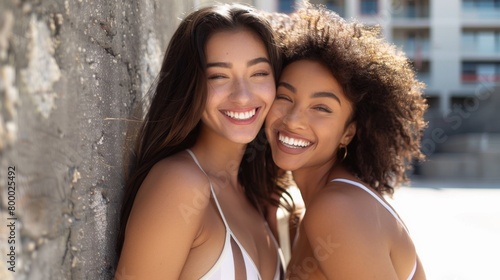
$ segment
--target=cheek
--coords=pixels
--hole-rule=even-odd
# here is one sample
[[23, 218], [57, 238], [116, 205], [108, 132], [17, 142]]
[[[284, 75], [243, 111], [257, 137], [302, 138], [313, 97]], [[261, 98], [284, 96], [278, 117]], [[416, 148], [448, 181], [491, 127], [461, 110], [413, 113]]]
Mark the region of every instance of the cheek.
[[209, 83], [207, 89], [207, 102], [211, 99], [217, 99], [217, 97], [225, 94], [230, 88], [230, 86], [226, 83], [227, 84], [223, 84]]
[[286, 113], [286, 108], [276, 102], [274, 102], [271, 107], [267, 116], [266, 121], [266, 127], [269, 123], [269, 125], [273, 125], [274, 124], [278, 121], [282, 120]]
[[274, 102], [272, 107], [274, 112], [275, 112], [275, 115], [281, 117], [279, 118], [283, 118], [287, 116], [293, 110], [293, 106], [291, 102], [282, 100], [278, 100]]
[[269, 141], [273, 143], [276, 136], [275, 135], [275, 129], [279, 128], [282, 124], [282, 118], [278, 115], [274, 114], [276, 113], [271, 110], [268, 114], [265, 121], [265, 124], [264, 124], [266, 136]]
[[273, 129], [276, 128], [280, 127], [280, 126], [282, 122], [282, 116], [276, 106], [273, 105], [267, 115], [265, 122], [265, 130], [269, 140], [273, 137]]
[[325, 152], [328, 151], [327, 153], [333, 153], [337, 148], [339, 146], [342, 135], [342, 130], [339, 130], [339, 124], [330, 122], [326, 122], [316, 122], [317, 125], [315, 130], [317, 134], [318, 140]]
[[212, 105], [212, 104], [216, 103], [217, 96], [216, 92], [212, 91], [213, 90], [208, 90], [206, 99], [204, 112], [206, 112]]
[[267, 81], [269, 82], [260, 83], [254, 86], [254, 88], [253, 92], [257, 93], [260, 97], [262, 99], [270, 106], [273, 101], [274, 101], [276, 94], [276, 90], [275, 83], [272, 81]]

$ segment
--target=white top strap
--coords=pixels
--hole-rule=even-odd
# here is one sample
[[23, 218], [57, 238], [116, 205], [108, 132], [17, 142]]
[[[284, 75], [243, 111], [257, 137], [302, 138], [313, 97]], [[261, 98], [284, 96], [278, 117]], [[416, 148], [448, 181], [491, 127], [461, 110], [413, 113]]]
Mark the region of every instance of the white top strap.
[[[372, 190], [365, 186], [357, 182], [351, 180], [339, 178], [332, 180], [331, 182], [335, 181], [347, 183], [355, 186], [360, 188], [364, 190], [382, 204], [394, 217], [404, 228], [409, 235], [409, 232], [406, 226], [402, 221], [400, 218], [392, 208], [382, 199], [372, 191]], [[413, 277], [416, 271], [417, 267], [417, 260], [415, 260], [415, 263], [411, 272], [407, 279], [407, 280], [411, 280]]]
[[186, 149], [186, 151], [190, 154], [194, 161], [200, 169], [207, 177], [207, 178], [209, 181], [211, 192], [217, 207], [225, 226], [229, 233], [230, 232], [231, 232], [230, 228], [226, 220], [220, 205], [218, 201], [214, 190], [209, 176], [208, 175], [203, 169], [201, 165], [197, 159], [195, 155], [190, 149]]
[[373, 197], [385, 207], [394, 217], [405, 229], [408, 233], [408, 230], [403, 222], [397, 214], [388, 203], [387, 203], [372, 191], [372, 190], [365, 186], [357, 182], [351, 180], [339, 178], [335, 179], [334, 178], [331, 182], [337, 181], [347, 183], [358, 187], [364, 190]]

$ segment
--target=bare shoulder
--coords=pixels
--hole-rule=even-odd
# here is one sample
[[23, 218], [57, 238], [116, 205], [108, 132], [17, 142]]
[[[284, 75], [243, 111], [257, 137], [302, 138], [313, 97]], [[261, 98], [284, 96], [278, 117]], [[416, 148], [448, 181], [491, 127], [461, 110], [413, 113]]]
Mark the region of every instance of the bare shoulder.
[[[303, 225], [309, 245], [313, 250], [319, 266], [327, 279], [397, 279], [390, 259], [387, 238], [384, 237], [384, 222], [379, 216], [380, 207], [375, 199], [359, 188], [342, 182], [332, 182], [321, 191], [308, 205], [303, 221]], [[359, 270], [359, 264], [363, 264], [363, 269]]]
[[340, 182], [331, 182], [311, 202], [308, 206], [304, 219], [304, 224], [305, 230], [311, 233], [317, 232], [345, 234], [346, 237], [355, 237], [361, 232], [366, 232], [372, 224], [369, 220], [371, 219], [371, 213], [376, 201], [366, 195], [356, 187]]
[[[210, 198], [210, 184], [208, 179], [186, 152], [181, 152], [156, 163], [147, 175], [136, 196], [129, 221], [133, 219], [138, 220], [148, 219], [157, 220], [155, 223], [160, 229], [162, 225], [169, 226], [169, 222], [178, 222], [179, 219], [190, 221], [198, 221], [198, 226], [203, 217], [203, 212], [209, 204]], [[194, 226], [190, 222], [190, 226]]]
[[[145, 183], [149, 180], [159, 180], [159, 182], [172, 181], [181, 183], [183, 182], [188, 183], [185, 185], [192, 185], [192, 188], [196, 188], [200, 184], [190, 184], [192, 183], [208, 183], [208, 178], [192, 159], [186, 152], [180, 152], [160, 161], [153, 166], [146, 178]], [[201, 185], [206, 186], [206, 184]]]
[[155, 164], [148, 174], [136, 195], [127, 225], [124, 244], [118, 267], [119, 271], [125, 269], [142, 279], [156, 279], [161, 276], [174, 279], [178, 278], [194, 242], [203, 230], [205, 218], [210, 199], [210, 189], [209, 180], [185, 152], [181, 152]]
[[196, 197], [198, 208], [207, 205], [210, 197], [210, 183], [207, 177], [186, 153], [180, 152], [155, 164], [146, 177], [136, 197], [136, 202], [140, 203], [144, 200], [150, 203], [158, 200], [158, 202], [173, 202], [178, 201], [179, 203], [192, 201]]

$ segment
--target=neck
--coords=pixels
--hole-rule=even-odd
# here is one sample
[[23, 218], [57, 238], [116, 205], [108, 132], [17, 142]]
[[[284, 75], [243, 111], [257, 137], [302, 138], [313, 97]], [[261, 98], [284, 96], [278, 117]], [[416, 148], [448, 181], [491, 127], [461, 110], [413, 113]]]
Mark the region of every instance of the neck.
[[224, 181], [228, 181], [231, 186], [238, 187], [238, 170], [244, 154], [246, 146], [246, 144], [235, 143], [221, 137], [206, 137], [200, 136], [200, 137], [191, 149], [196, 155], [207, 174], [214, 176]]
[[293, 178], [297, 185], [300, 190], [306, 208], [311, 202], [318, 194], [328, 183], [333, 178], [334, 169], [333, 164], [326, 164], [319, 167], [304, 168], [293, 171]]

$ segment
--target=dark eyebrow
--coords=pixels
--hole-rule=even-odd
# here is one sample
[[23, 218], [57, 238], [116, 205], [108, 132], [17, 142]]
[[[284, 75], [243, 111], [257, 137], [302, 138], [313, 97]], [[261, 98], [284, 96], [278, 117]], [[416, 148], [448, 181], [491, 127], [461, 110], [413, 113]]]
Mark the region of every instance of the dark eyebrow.
[[286, 88], [291, 91], [291, 92], [296, 93], [296, 88], [290, 84], [282, 81], [281, 80], [278, 84], [278, 88], [280, 86], [282, 86]]
[[212, 63], [207, 63], [206, 67], [208, 68], [210, 67], [214, 67], [231, 68], [232, 66], [232, 64], [231, 63], [219, 62], [214, 62]]
[[318, 98], [325, 97], [332, 98], [336, 100], [341, 104], [341, 102], [337, 95], [336, 95], [332, 92], [315, 92], [312, 97], [314, 98]]
[[[341, 104], [341, 102], [338, 96], [333, 93], [334, 92], [320, 91], [322, 92], [317, 92], [313, 93], [312, 97], [315, 98], [319, 98], [323, 97], [332, 98], [336, 100]], [[297, 91], [295, 87], [288, 83], [281, 81], [278, 83], [278, 87], [281, 86], [285, 87], [293, 93], [295, 94]]]
[[[210, 63], [207, 63], [206, 67], [208, 68], [213, 67], [232, 68], [232, 63], [222, 62], [214, 62]], [[271, 64], [269, 60], [266, 58], [262, 57], [258, 57], [247, 62], [247, 66], [251, 66], [255, 65], [259, 63], [266, 63]]]
[[254, 59], [253, 59], [248, 62], [247, 65], [247, 66], [251, 66], [255, 65], [259, 63], [266, 63], [271, 64], [269, 60], [267, 58], [263, 57], [259, 57]]

